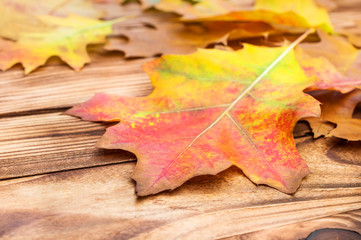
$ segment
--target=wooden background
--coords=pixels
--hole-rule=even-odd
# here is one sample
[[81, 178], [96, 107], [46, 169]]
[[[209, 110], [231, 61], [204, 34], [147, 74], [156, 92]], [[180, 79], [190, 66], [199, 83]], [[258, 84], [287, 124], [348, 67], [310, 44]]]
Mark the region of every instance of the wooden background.
[[[298, 149], [312, 171], [294, 195], [288, 195], [268, 187], [254, 185], [236, 168], [231, 168], [215, 176], [205, 176], [194, 178], [176, 190], [142, 198], [137, 197], [134, 193], [134, 182], [130, 179], [136, 160], [133, 154], [125, 151], [96, 149], [94, 145], [105, 130], [107, 124], [86, 122], [62, 113], [76, 103], [86, 101], [96, 92], [114, 93], [131, 96], [143, 96], [152, 92], [152, 86], [140, 66], [149, 59], [125, 60], [121, 53], [107, 53], [94, 46], [92, 57], [93, 62], [85, 67], [81, 72], [74, 72], [56, 58], [52, 58], [47, 66], [40, 69], [25, 77], [20, 65], [0, 74], [0, 239], [224, 239], [303, 239], [316, 230], [327, 228], [345, 229], [350, 231], [333, 230], [332, 236], [351, 236], [355, 239], [361, 239], [361, 217], [361, 142], [349, 142], [333, 138], [313, 140], [305, 123], [299, 123], [294, 132]], [[331, 14], [333, 22], [340, 26], [349, 26], [354, 19], [361, 19], [361, 4], [356, 0], [338, 1], [337, 9]], [[319, 231], [308, 238], [313, 237], [324, 233]]]

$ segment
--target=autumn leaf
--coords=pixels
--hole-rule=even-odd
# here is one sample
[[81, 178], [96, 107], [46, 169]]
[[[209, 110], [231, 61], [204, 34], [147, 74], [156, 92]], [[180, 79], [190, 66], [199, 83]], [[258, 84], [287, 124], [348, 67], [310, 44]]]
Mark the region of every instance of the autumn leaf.
[[317, 31], [321, 41], [317, 43], [303, 43], [299, 45], [298, 49], [296, 49], [296, 55], [298, 60], [308, 77], [316, 79], [316, 83], [307, 90], [317, 90], [321, 89], [336, 90], [345, 93], [350, 91], [357, 87], [361, 86], [361, 56], [360, 51], [352, 46], [351, 44], [341, 37], [329, 35], [322, 31]]
[[[237, 40], [241, 40], [249, 38], [263, 37], [266, 39], [269, 35], [282, 34], [282, 32], [273, 28], [268, 24], [261, 22], [250, 22], [248, 23], [238, 23], [238, 25], [234, 27], [233, 28], [228, 34], [228, 40], [231, 41]], [[214, 25], [215, 24], [228, 26], [224, 22], [220, 22], [216, 23], [212, 22], [210, 24]]]
[[104, 13], [101, 19], [104, 20], [111, 20], [117, 18], [128, 16], [133, 16], [133, 18], [129, 18], [127, 22], [133, 22], [130, 20], [135, 19], [139, 19], [134, 17], [137, 16], [141, 14], [142, 10], [138, 3], [130, 1], [131, 2], [124, 1], [123, 5], [121, 0], [92, 0], [94, 8], [101, 10]]
[[50, 15], [52, 16], [65, 17], [69, 14], [72, 14], [90, 18], [100, 18], [104, 14], [100, 11], [95, 9], [90, 1], [82, 0], [65, 1], [63, 0], [55, 0], [39, 1], [35, 4], [33, 1], [25, 0], [0, 0], [0, 21], [3, 25], [0, 29], [0, 36], [4, 38], [16, 41], [20, 36], [26, 33], [33, 33], [41, 31], [48, 28], [45, 24], [38, 19], [37, 16]]
[[322, 89], [327, 90], [334, 90], [336, 91], [318, 92], [313, 92], [312, 95], [322, 103], [321, 118], [306, 118], [312, 128], [315, 138], [322, 136], [328, 137], [333, 136], [350, 140], [360, 140], [361, 128], [361, 121], [358, 119], [353, 119], [352, 114], [357, 104], [360, 100], [360, 91], [354, 88], [361, 88], [361, 73], [360, 69], [361, 63], [361, 56], [360, 51], [352, 46], [351, 44], [341, 37], [329, 35], [321, 31], [317, 31], [321, 41], [317, 43], [306, 43], [300, 44], [296, 52], [297, 59], [308, 77], [316, 80], [315, 84], [307, 89], [307, 91], [318, 90]]
[[220, 12], [217, 14], [211, 12], [208, 16], [200, 15], [188, 16], [184, 19], [198, 21], [243, 21], [261, 21], [272, 25], [274, 28], [289, 32], [302, 32], [311, 27], [317, 27], [322, 29], [327, 32], [333, 32], [333, 28], [327, 12], [325, 9], [319, 7], [311, 0], [296, 0], [292, 1], [284, 0], [257, 0], [252, 10], [244, 10], [238, 11], [235, 9], [225, 12]]
[[352, 91], [344, 94], [336, 91], [318, 92], [311, 94], [322, 103], [321, 107], [322, 111], [320, 118], [316, 118], [312, 117], [306, 119], [309, 123], [314, 133], [314, 137], [318, 137], [323, 136], [329, 137], [333, 136], [353, 141], [361, 141], [361, 119], [353, 118], [353, 113], [357, 105], [357, 104], [361, 102], [361, 89], [356, 89]]
[[228, 168], [232, 165], [239, 167], [255, 184], [266, 184], [287, 193], [295, 192], [304, 176], [309, 173], [308, 167], [297, 151], [291, 131], [299, 119], [308, 116], [319, 116], [319, 106], [317, 101], [301, 91], [312, 83], [299, 66], [292, 52], [286, 54], [292, 47], [271, 48], [259, 47], [245, 44], [244, 49], [232, 52], [213, 49], [209, 50], [201, 49], [194, 54], [185, 56], [169, 55], [145, 64], [144, 68], [156, 89], [147, 97], [125, 97], [103, 94], [97, 94], [89, 101], [71, 108], [67, 113], [91, 121], [121, 121], [116, 125], [109, 128], [98, 143], [99, 147], [113, 149], [121, 148], [137, 154], [138, 161], [133, 177], [137, 183], [137, 194], [143, 196], [178, 187], [187, 180], [195, 176], [207, 174], [215, 174]]
[[[56, 0], [38, 1], [34, 3], [34, 1], [24, 0], [1, 0], [0, 3], [1, 8], [4, 12], [11, 13], [17, 12], [25, 14], [40, 15], [66, 16], [69, 14], [74, 14], [79, 15], [84, 17], [95, 18], [99, 18], [103, 16], [103, 13], [95, 8], [93, 7], [92, 1], [86, 0], [73, 0], [69, 1], [65, 0]], [[4, 18], [4, 15], [0, 16]]]
[[343, 74], [350, 77], [361, 77], [361, 72], [360, 68], [361, 64], [360, 58], [361, 56], [360, 51], [342, 37], [331, 35], [319, 30], [317, 32], [321, 40], [319, 43], [303, 43], [299, 46], [311, 57], [324, 57], [330, 62]]
[[1, 55], [0, 64], [0, 69], [5, 70], [17, 63], [22, 63], [25, 69], [25, 73], [27, 74], [45, 63], [50, 56], [58, 56], [76, 70], [80, 70], [83, 65], [90, 61], [86, 48], [87, 44], [94, 44], [105, 43], [105, 36], [112, 33], [112, 25], [116, 22], [123, 20], [121, 19], [105, 22], [75, 15], [70, 15], [66, 18], [45, 15], [37, 18], [42, 22], [51, 27], [39, 32], [19, 34], [18, 38], [16, 42], [0, 39], [0, 51]]
[[349, 42], [358, 47], [361, 47], [361, 20], [360, 22], [361, 15], [360, 11], [351, 11], [346, 13], [342, 12], [333, 12], [331, 16], [332, 21], [336, 32], [341, 35], [345, 36], [347, 38]]
[[69, 1], [53, 0], [42, 2], [35, 4], [31, 1], [19, 0], [12, 1], [8, 0], [2, 0], [0, 3], [0, 21], [5, 26], [0, 29], [0, 51], [1, 55], [0, 64], [0, 69], [5, 70], [17, 63], [22, 63], [27, 74], [46, 62], [49, 57], [54, 56], [58, 56], [76, 70], [78, 70], [86, 63], [90, 61], [86, 48], [88, 44], [95, 44], [104, 43], [107, 35], [112, 33], [112, 24], [121, 21], [122, 19], [106, 22], [93, 19], [103, 16], [102, 12], [93, 8], [91, 1], [79, 0]]
[[147, 7], [154, 6], [158, 9], [164, 11], [172, 11], [183, 15], [184, 20], [201, 22], [208, 21], [219, 21], [264, 22], [270, 24], [277, 29], [289, 32], [301, 32], [311, 27], [317, 27], [329, 32], [333, 32], [333, 28], [326, 10], [316, 5], [313, 0], [295, 0], [291, 1], [285, 0], [256, 0], [252, 8], [252, 1], [248, 1], [218, 0], [200, 0], [190, 4], [189, 1], [175, 0], [158, 0], [156, 1], [142, 0], [143, 6]]
[[143, 8], [155, 7], [159, 10], [167, 12], [174, 12], [184, 16], [184, 18], [205, 17], [222, 14], [225, 14], [231, 11], [251, 9], [253, 0], [245, 0], [241, 1], [233, 0], [198, 0], [194, 1], [174, 0], [141, 0]]
[[277, 15], [270, 15], [269, 23], [275, 25], [282, 25], [305, 28], [313, 27], [317, 27], [327, 32], [333, 32], [333, 28], [327, 12], [326, 10], [317, 6], [313, 0], [296, 0], [292, 1], [282, 0], [256, 0], [255, 10], [260, 12], [264, 11], [268, 11]]
[[349, 42], [350, 42], [356, 46], [359, 47], [361, 47], [361, 21], [360, 23], [359, 21], [358, 26], [355, 31], [347, 30], [343, 31], [342, 34], [346, 35], [348, 38]]
[[[116, 50], [123, 51], [127, 57], [134, 56], [141, 57], [154, 56], [160, 54], [185, 54], [195, 52], [199, 48], [205, 47], [211, 43], [226, 42], [227, 34], [234, 27], [229, 25], [222, 27], [217, 27], [211, 26], [207, 27], [200, 24], [185, 24], [178, 21], [178, 16], [174, 14], [155, 11], [149, 11], [139, 16], [138, 16], [136, 20], [145, 24], [146, 26], [142, 28], [126, 28], [121, 24], [116, 24], [114, 27], [114, 36], [109, 38], [107, 44], [105, 45], [105, 49], [111, 51]], [[128, 41], [124, 41], [119, 35], [125, 36]]]

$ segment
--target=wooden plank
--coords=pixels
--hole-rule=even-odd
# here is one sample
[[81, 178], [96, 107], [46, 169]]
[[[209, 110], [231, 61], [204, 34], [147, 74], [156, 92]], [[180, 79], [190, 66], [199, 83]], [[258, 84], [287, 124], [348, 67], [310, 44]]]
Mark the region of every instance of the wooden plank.
[[22, 69], [18, 67], [5, 72], [0, 73], [0, 116], [13, 112], [32, 111], [42, 109], [50, 109], [68, 107], [87, 100], [93, 96], [96, 92], [116, 93], [121, 95], [136, 96], [141, 96], [149, 94], [152, 89], [151, 83], [141, 67], [144, 62], [149, 61], [144, 59], [134, 60], [126, 60], [122, 59], [121, 54], [116, 55], [108, 54], [101, 56], [97, 53], [93, 58], [95, 62], [88, 65], [81, 72], [75, 72], [68, 67], [62, 64], [52, 64], [41, 68], [27, 76], [24, 76]]
[[[361, 208], [361, 191], [360, 166], [351, 165], [334, 162], [323, 155], [313, 155], [306, 159], [313, 173], [304, 180], [300, 189], [293, 195], [288, 195], [266, 186], [255, 186], [237, 168], [231, 168], [215, 176], [205, 176], [195, 178], [173, 191], [143, 198], [136, 197], [134, 193], [134, 182], [130, 180], [135, 163], [128, 163], [49, 174], [40, 176], [0, 181], [0, 235], [2, 239], [131, 239], [213, 239], [243, 234], [282, 225], [326, 216]], [[302, 147], [307, 146], [307, 140]]]
[[[326, 234], [327, 228], [331, 235], [325, 236], [322, 238], [313, 238], [315, 239], [361, 239], [361, 210], [356, 210], [348, 212], [322, 218], [290, 224], [283, 226], [264, 230], [232, 237], [227, 238], [223, 238], [223, 240], [254, 240], [258, 239], [267, 240], [280, 239], [284, 240], [305, 239], [313, 233], [314, 234], [323, 230]], [[339, 231], [342, 230], [346, 230], [350, 231], [349, 235], [353, 234], [353, 238], [352, 237], [346, 238], [345, 233], [346, 231]], [[336, 235], [338, 232], [339, 236]]]
[[57, 112], [51, 113], [5, 118], [0, 118], [0, 179], [4, 179], [65, 170], [111, 164], [120, 162], [135, 161], [135, 156], [128, 152], [120, 150], [112, 150], [96, 149], [95, 144], [105, 131], [106, 124], [88, 122]]

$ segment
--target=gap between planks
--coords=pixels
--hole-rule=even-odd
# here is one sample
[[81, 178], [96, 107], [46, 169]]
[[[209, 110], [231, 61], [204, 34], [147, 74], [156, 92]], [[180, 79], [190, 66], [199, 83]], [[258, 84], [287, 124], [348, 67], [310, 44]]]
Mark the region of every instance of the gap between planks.
[[61, 112], [27, 115], [19, 117], [0, 118], [0, 179], [6, 179], [67, 170], [112, 164], [124, 162], [135, 161], [135, 154], [120, 150], [111, 150], [99, 149], [95, 147], [96, 142], [105, 131], [106, 126], [110, 126], [110, 124], [95, 123], [83, 121], [77, 118], [62, 114]]
[[130, 96], [143, 96], [149, 94], [152, 90], [152, 86], [148, 77], [142, 69], [142, 64], [151, 59], [142, 59], [129, 61], [116, 57], [103, 58], [103, 61], [91, 63], [79, 72], [75, 72], [64, 65], [52, 65], [43, 67], [25, 77], [21, 69], [15, 68], [5, 72], [0, 73], [0, 116], [15, 115], [19, 112], [24, 112], [51, 109], [66, 108], [85, 101], [91, 98], [95, 93], [100, 92]]

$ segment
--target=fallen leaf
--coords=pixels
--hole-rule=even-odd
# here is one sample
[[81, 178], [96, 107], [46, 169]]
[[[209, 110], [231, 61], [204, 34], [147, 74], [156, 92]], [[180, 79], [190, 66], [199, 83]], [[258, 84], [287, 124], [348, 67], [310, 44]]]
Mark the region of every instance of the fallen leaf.
[[[312, 57], [324, 57], [334, 65], [341, 73], [350, 75], [357, 70], [355, 70], [358, 66], [353, 65], [360, 54], [360, 51], [354, 47], [347, 41], [343, 38], [338, 36], [334, 36], [326, 33], [322, 31], [318, 30], [317, 33], [321, 40], [320, 42], [316, 43], [303, 43], [299, 45], [306, 53]], [[361, 77], [361, 71], [360, 74]]]
[[[114, 36], [108, 38], [108, 42], [104, 49], [111, 51], [123, 51], [127, 57], [141, 57], [154, 56], [162, 54], [186, 54], [195, 52], [197, 48], [200, 48], [217, 43], [221, 43], [226, 44], [227, 41], [232, 41], [263, 36], [266, 37], [271, 34], [282, 32], [274, 30], [270, 25], [260, 22], [251, 22], [247, 23], [229, 22], [184, 23], [179, 21], [179, 16], [175, 14], [161, 12], [153, 10], [148, 10], [142, 13], [140, 6], [132, 1], [122, 6], [122, 10], [119, 13], [133, 12], [136, 17], [121, 23], [114, 25], [115, 32]], [[125, 16], [123, 14], [118, 16]]]
[[361, 102], [361, 89], [357, 89], [345, 94], [335, 91], [329, 91], [318, 93], [313, 93], [312, 95], [323, 104], [321, 106], [322, 112], [320, 118], [315, 118], [313, 117], [304, 119], [308, 121], [314, 133], [314, 137], [318, 137], [323, 136], [330, 137], [332, 136], [349, 140], [354, 141], [361, 141], [361, 119], [353, 118], [353, 113], [357, 105], [357, 104]]
[[[137, 21], [145, 24], [142, 28], [132, 28], [126, 27], [122, 24], [116, 24], [114, 27], [114, 37], [110, 37], [105, 47], [106, 50], [112, 51], [114, 50], [123, 51], [127, 57], [144, 57], [153, 56], [161, 54], [186, 54], [194, 52], [199, 48], [205, 47], [212, 43], [226, 43], [227, 33], [233, 29], [233, 26], [229, 25], [225, 26], [204, 26], [200, 24], [185, 24], [178, 21], [178, 16], [174, 14], [155, 11], [149, 11], [137, 17]], [[120, 38], [119, 35], [124, 37], [127, 39]]]
[[47, 15], [65, 17], [69, 14], [73, 14], [85, 17], [94, 18], [99, 18], [103, 16], [103, 12], [94, 8], [91, 1], [83, 0], [71, 0], [73, 1], [55, 0], [39, 1], [35, 4], [33, 1], [25, 0], [0, 0], [0, 21], [3, 25], [0, 29], [0, 36], [9, 39], [18, 40], [19, 36], [28, 33], [42, 32], [42, 28], [46, 28], [45, 24], [38, 20], [37, 16]]
[[345, 35], [348, 37], [348, 41], [355, 45], [355, 46], [360, 47], [361, 47], [361, 29], [360, 31], [361, 27], [361, 23], [359, 23], [360, 26], [359, 26], [357, 31], [346, 30], [341, 33]]
[[321, 41], [317, 43], [306, 43], [300, 44], [296, 50], [296, 55], [298, 60], [308, 77], [316, 79], [316, 83], [306, 90], [308, 91], [324, 89], [329, 90], [334, 90], [336, 91], [316, 92], [310, 93], [322, 103], [321, 110], [321, 118], [306, 118], [309, 123], [314, 133], [314, 137], [326, 136], [327, 137], [333, 136], [350, 140], [360, 140], [361, 130], [361, 120], [352, 118], [352, 114], [360, 98], [359, 90], [353, 90], [361, 86], [361, 73], [360, 69], [361, 57], [360, 51], [354, 47], [342, 37], [328, 35], [321, 31], [317, 31]]
[[343, 35], [347, 37], [349, 42], [353, 44], [358, 47], [361, 47], [361, 15], [360, 11], [353, 11], [350, 7], [350, 11], [345, 11], [331, 12], [330, 15], [331, 20], [333, 24], [335, 30], [338, 34]]
[[333, 28], [327, 12], [325, 9], [319, 7], [311, 0], [296, 0], [292, 1], [284, 0], [257, 0], [252, 11], [233, 11], [222, 14], [219, 14], [205, 17], [203, 16], [195, 16], [186, 19], [197, 21], [261, 21], [270, 24], [275, 28], [288, 32], [301, 32], [311, 27], [317, 27], [322, 29], [327, 32], [333, 32]]
[[0, 52], [2, 57], [0, 59], [0, 69], [5, 70], [17, 63], [22, 63], [25, 69], [25, 73], [27, 74], [45, 63], [50, 56], [58, 56], [71, 67], [76, 70], [80, 70], [83, 65], [90, 61], [86, 48], [87, 44], [95, 44], [104, 43], [107, 35], [112, 33], [112, 25], [116, 22], [121, 21], [121, 19], [105, 22], [98, 20], [88, 18], [74, 15], [70, 15], [66, 18], [45, 15], [38, 18], [40, 22], [46, 23], [46, 28], [39, 32], [27, 33], [19, 33], [17, 41], [0, 40]]
[[234, 0], [197, 0], [193, 1], [175, 0], [141, 0], [143, 8], [155, 7], [159, 10], [167, 12], [174, 12], [181, 15], [186, 19], [212, 16], [216, 15], [225, 14], [231, 11], [252, 9], [253, 0], [244, 0], [240, 1]]
[[[233, 28], [233, 30], [229, 32], [228, 36], [229, 34], [228, 40], [232, 41], [237, 40], [241, 40], [243, 39], [260, 37], [268, 38], [269, 35], [273, 35], [282, 33], [282, 32], [275, 29], [268, 24], [261, 22], [250, 22], [248, 23], [238, 23], [238, 26]], [[222, 23], [216, 23], [212, 22], [208, 24], [225, 24], [224, 22]]]
[[361, 56], [360, 51], [352, 46], [351, 44], [341, 37], [329, 35], [322, 31], [317, 31], [321, 41], [317, 43], [301, 43], [296, 50], [296, 55], [298, 60], [308, 77], [312, 77], [316, 79], [315, 85], [309, 88], [308, 91], [321, 89], [336, 90], [346, 93], [361, 85]]
[[[141, 14], [142, 10], [139, 5], [139, 4], [135, 2], [131, 2], [122, 4], [122, 0], [92, 0], [94, 8], [101, 10], [105, 13], [104, 14], [101, 19], [106, 20], [111, 20], [117, 18], [129, 16], [135, 17], [133, 19], [140, 14]], [[129, 18], [127, 22], [133, 22]]]
[[337, 9], [338, 7], [337, 2], [336, 2], [332, 0], [317, 0], [315, 1], [317, 5], [324, 8], [328, 10], [328, 11]]
[[195, 176], [207, 174], [215, 174], [228, 168], [232, 165], [239, 167], [255, 184], [266, 184], [286, 193], [293, 193], [298, 188], [303, 177], [309, 173], [308, 167], [297, 151], [292, 134], [293, 127], [300, 118], [319, 115], [319, 103], [301, 90], [313, 84], [304, 74], [297, 62], [292, 51], [286, 54], [294, 46], [275, 48], [259, 47], [245, 44], [243, 50], [229, 51], [200, 49], [194, 54], [185, 56], [169, 55], [147, 63], [144, 67], [152, 82], [155, 90], [147, 97], [125, 97], [103, 94], [97, 94], [89, 101], [71, 108], [67, 113], [91, 121], [121, 121], [116, 125], [109, 128], [98, 143], [99, 147], [111, 149], [123, 149], [136, 153], [138, 160], [133, 177], [137, 183], [136, 190], [138, 195], [143, 196], [178, 187], [187, 180]]
[[90, 61], [87, 52], [86, 48], [88, 44], [97, 44], [105, 42], [105, 36], [112, 33], [112, 24], [120, 21], [120, 19], [110, 22], [103, 22], [95, 19], [103, 16], [102, 11], [95, 9], [91, 0], [74, 0], [70, 1], [56, 0], [52, 0], [36, 3], [25, 0], [0, 0], [0, 22], [2, 22], [4, 27], [0, 28], [0, 50], [2, 57], [0, 60], [0, 69], [5, 70], [17, 63], [22, 63], [27, 74], [46, 62], [49, 57], [54, 56], [58, 56], [76, 70], [78, 70], [86, 63]]

